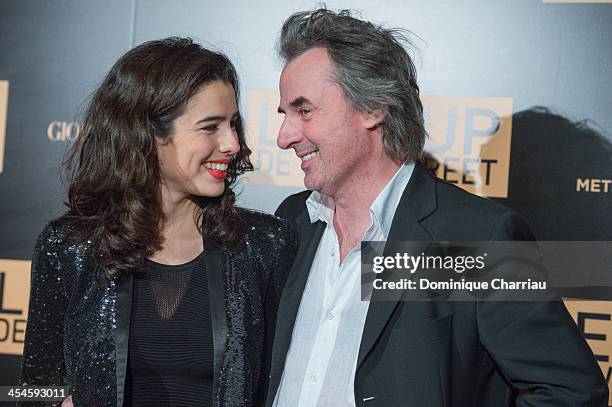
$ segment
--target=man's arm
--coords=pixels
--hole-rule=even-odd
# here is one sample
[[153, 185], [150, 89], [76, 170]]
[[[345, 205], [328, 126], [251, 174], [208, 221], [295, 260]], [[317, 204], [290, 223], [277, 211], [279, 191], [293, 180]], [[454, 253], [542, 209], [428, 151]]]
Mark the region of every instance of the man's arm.
[[[608, 406], [608, 388], [601, 371], [596, 362], [592, 352], [561, 300], [551, 290], [542, 301], [480, 301], [477, 306], [477, 318], [481, 342], [511, 385], [522, 391], [517, 400], [517, 406]], [[501, 215], [491, 233], [490, 240], [496, 241], [515, 240], [531, 240], [532, 234], [524, 219], [512, 212], [507, 212]]]

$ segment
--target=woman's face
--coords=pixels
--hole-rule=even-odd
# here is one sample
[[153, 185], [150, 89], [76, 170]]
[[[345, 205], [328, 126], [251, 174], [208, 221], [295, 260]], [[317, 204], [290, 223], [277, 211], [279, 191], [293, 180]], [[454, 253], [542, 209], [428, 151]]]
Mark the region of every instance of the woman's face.
[[236, 154], [240, 150], [236, 128], [238, 117], [237, 103], [232, 85], [221, 81], [215, 81], [202, 86], [189, 100], [185, 112], [173, 122], [173, 132], [166, 140], [157, 144], [163, 186], [175, 199], [193, 195], [214, 197], [222, 194], [224, 190], [224, 181], [232, 154]]

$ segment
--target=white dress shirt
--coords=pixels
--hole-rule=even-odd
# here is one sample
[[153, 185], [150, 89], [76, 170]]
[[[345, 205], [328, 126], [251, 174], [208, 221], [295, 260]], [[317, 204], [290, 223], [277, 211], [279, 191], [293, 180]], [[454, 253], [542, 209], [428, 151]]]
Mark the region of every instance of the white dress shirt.
[[[338, 238], [333, 226], [334, 206], [329, 198], [315, 191], [306, 202], [311, 224], [321, 220], [327, 224], [318, 247], [302, 297], [295, 324], [282, 378], [274, 402], [274, 407], [355, 407], [354, 384], [357, 359], [364, 325], [370, 301], [361, 301], [361, 262], [360, 244], [353, 248], [340, 263]], [[413, 171], [414, 165], [403, 165], [380, 193], [370, 208], [371, 223], [361, 240], [372, 241], [386, 241], [398, 203]]]

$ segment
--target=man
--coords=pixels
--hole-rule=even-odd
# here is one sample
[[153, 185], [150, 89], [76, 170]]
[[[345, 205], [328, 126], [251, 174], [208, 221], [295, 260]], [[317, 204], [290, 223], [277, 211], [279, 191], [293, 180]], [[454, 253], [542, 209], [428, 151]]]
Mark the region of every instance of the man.
[[272, 361], [267, 406], [283, 407], [406, 406], [606, 406], [608, 389], [591, 351], [560, 301], [524, 302], [360, 301], [360, 241], [365, 240], [409, 241], [457, 241], [534, 240], [523, 219], [508, 209], [436, 179], [417, 162], [425, 141], [422, 109], [413, 63], [401, 44], [401, 34], [355, 18], [345, 11], [338, 13], [323, 9], [293, 14], [283, 26], [279, 43], [280, 55], [286, 63], [280, 79], [280, 111], [285, 117], [277, 141], [281, 149], [293, 149], [302, 162], [306, 191], [285, 199], [276, 214], [294, 221], [298, 235], [298, 253], [281, 298]]

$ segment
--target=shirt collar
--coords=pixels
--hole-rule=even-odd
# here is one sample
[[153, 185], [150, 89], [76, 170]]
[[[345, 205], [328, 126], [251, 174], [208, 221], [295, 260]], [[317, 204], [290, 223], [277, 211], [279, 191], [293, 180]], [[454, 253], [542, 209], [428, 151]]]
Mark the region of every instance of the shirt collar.
[[[405, 164], [400, 167], [396, 173], [377, 197], [370, 208], [370, 213], [372, 218], [373, 226], [381, 229], [386, 238], [389, 233], [394, 215], [404, 190], [405, 189], [412, 174], [414, 168], [414, 164]], [[332, 221], [335, 208], [331, 198], [316, 191], [313, 191], [307, 200], [306, 204], [311, 224], [321, 220], [329, 225]]]
[[307, 200], [306, 204], [310, 219], [311, 224], [319, 221], [319, 220], [329, 224], [331, 222], [335, 208], [331, 198], [318, 192], [319, 191], [313, 191]]

